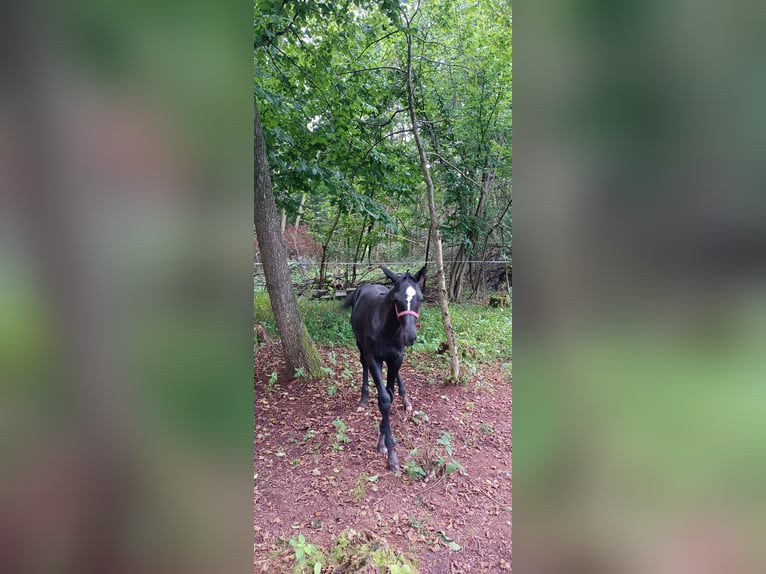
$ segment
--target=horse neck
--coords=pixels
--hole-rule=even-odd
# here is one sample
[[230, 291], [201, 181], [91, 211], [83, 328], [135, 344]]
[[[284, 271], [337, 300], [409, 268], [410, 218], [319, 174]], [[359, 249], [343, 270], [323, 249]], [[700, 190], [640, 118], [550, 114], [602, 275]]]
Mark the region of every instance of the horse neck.
[[381, 311], [383, 323], [387, 331], [394, 332], [400, 328], [400, 323], [396, 311], [393, 299], [390, 297], [390, 293], [385, 297], [382, 305], [381, 306]]

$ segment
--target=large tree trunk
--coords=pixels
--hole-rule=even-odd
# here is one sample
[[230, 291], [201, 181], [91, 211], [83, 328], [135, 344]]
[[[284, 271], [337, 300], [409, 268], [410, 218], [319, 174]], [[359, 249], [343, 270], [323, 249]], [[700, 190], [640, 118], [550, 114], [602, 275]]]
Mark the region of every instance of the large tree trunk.
[[438, 295], [450, 357], [450, 379], [454, 382], [459, 381], [460, 365], [455, 335], [451, 322], [446, 284], [440, 228], [435, 206], [434, 189], [425, 152], [418, 128], [414, 102], [414, 92], [412, 76], [412, 38], [408, 20], [405, 34], [407, 42], [407, 62], [406, 77], [409, 113], [410, 117], [413, 137], [417, 148], [425, 182], [430, 215], [431, 231], [437, 268]]
[[264, 136], [257, 104], [254, 104], [254, 220], [269, 297], [282, 343], [288, 373], [293, 376], [299, 368], [308, 376], [319, 376], [320, 359], [317, 352], [302, 321], [293, 289], [287, 261], [287, 254], [280, 231], [279, 222], [269, 171]]

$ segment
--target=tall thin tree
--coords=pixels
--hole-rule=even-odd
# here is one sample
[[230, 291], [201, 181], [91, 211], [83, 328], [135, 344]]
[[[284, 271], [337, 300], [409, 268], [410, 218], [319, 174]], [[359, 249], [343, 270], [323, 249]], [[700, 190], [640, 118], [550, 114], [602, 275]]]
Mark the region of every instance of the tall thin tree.
[[317, 376], [321, 363], [319, 356], [302, 320], [292, 286], [287, 260], [287, 254], [280, 231], [279, 217], [274, 198], [262, 125], [257, 104], [254, 101], [254, 222], [262, 260], [267, 289], [280, 337], [288, 371], [292, 375], [300, 370], [309, 376]]
[[437, 280], [438, 296], [445, 333], [447, 340], [450, 358], [450, 377], [452, 381], [458, 381], [460, 374], [460, 365], [456, 339], [450, 316], [444, 266], [440, 223], [435, 206], [434, 187], [423, 143], [421, 139], [418, 127], [414, 98], [414, 88], [412, 68], [412, 32], [410, 27], [412, 20], [420, 9], [419, 4], [412, 16], [408, 18], [406, 14], [402, 14], [406, 25], [403, 30], [407, 43], [406, 85], [407, 89], [408, 105], [412, 133], [417, 149], [426, 187], [426, 192], [429, 209], [431, 234], [437, 266]]

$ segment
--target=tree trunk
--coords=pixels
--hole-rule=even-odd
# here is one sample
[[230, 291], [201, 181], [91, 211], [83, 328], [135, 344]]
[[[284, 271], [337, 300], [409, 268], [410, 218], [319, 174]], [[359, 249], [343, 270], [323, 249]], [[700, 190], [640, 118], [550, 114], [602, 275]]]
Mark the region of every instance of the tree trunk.
[[[306, 196], [305, 192], [301, 195], [301, 199], [299, 207], [297, 217], [296, 215], [295, 226], [297, 232], [298, 227], [299, 227], [303, 210], [305, 202]], [[284, 228], [283, 231], [284, 233]]]
[[321, 363], [317, 352], [302, 321], [292, 285], [287, 260], [287, 255], [278, 224], [278, 214], [274, 198], [268, 165], [264, 136], [257, 104], [254, 104], [254, 221], [259, 244], [268, 293], [282, 344], [288, 373], [292, 376], [300, 369], [307, 376], [318, 376]]
[[407, 43], [407, 61], [406, 78], [409, 113], [413, 137], [415, 141], [425, 181], [429, 210], [432, 236], [437, 267], [438, 296], [440, 304], [442, 317], [450, 355], [450, 378], [453, 383], [459, 381], [460, 371], [459, 358], [454, 330], [452, 326], [448, 302], [440, 229], [435, 205], [434, 188], [424, 148], [419, 133], [414, 101], [414, 92], [412, 76], [412, 38], [409, 20], [405, 32]]
[[338, 208], [335, 221], [329, 232], [324, 244], [322, 246], [322, 257], [320, 262], [319, 277], [317, 287], [321, 289], [324, 285], [326, 272], [326, 259], [328, 248], [340, 218], [341, 212], [340, 208]]
[[[351, 278], [352, 284], [355, 284], [357, 275], [357, 263], [359, 260], [359, 254], [364, 236], [367, 223], [367, 214], [362, 223], [361, 230], [353, 257], [352, 280]], [[364, 252], [362, 252], [362, 260], [364, 256]]]

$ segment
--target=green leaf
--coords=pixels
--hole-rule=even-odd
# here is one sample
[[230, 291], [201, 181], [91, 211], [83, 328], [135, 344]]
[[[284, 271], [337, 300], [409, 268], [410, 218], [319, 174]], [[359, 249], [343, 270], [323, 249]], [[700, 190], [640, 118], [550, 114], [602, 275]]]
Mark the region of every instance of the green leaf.
[[314, 565], [314, 574], [321, 574], [322, 566], [321, 562], [316, 562]]

